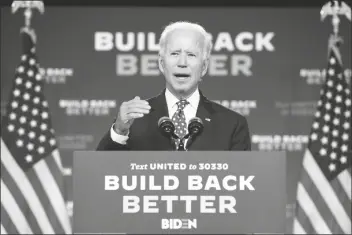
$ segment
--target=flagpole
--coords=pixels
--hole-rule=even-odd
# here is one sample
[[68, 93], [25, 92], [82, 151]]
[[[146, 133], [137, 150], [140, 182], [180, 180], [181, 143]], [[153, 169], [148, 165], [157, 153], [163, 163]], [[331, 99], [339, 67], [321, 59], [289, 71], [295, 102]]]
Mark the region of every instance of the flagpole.
[[320, 12], [321, 20], [323, 21], [328, 15], [332, 15], [332, 19], [333, 31], [335, 36], [338, 36], [339, 30], [340, 19], [339, 16], [345, 15], [348, 20], [351, 21], [351, 8], [345, 2], [341, 1], [333, 0], [335, 1], [330, 1], [323, 6]]
[[24, 8], [25, 25], [21, 28], [20, 33], [24, 32], [28, 34], [32, 39], [35, 44], [36, 41], [36, 36], [34, 30], [31, 26], [31, 20], [33, 16], [33, 10], [37, 8], [42, 15], [44, 12], [44, 5], [43, 1], [13, 1], [11, 8], [13, 14], [16, 13], [19, 9]]
[[329, 58], [329, 54], [332, 49], [335, 53], [337, 58], [342, 65], [342, 60], [341, 55], [338, 49], [338, 48], [343, 42], [343, 40], [339, 35], [340, 16], [346, 16], [346, 17], [350, 22], [351, 20], [351, 8], [346, 3], [342, 1], [338, 1], [334, 0], [335, 1], [330, 1], [325, 4], [321, 9], [320, 14], [320, 18], [322, 22], [327, 16], [331, 16], [332, 18], [333, 34], [329, 36], [328, 45], [327, 55]]

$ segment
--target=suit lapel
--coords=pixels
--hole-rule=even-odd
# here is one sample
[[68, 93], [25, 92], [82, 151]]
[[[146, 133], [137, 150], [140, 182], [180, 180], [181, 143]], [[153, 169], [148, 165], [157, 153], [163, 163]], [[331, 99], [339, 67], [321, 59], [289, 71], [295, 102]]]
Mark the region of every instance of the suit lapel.
[[170, 140], [159, 131], [158, 126], [158, 122], [160, 118], [165, 116], [169, 117], [169, 116], [165, 95], [165, 88], [158, 96], [149, 103], [151, 107], [151, 110], [150, 115], [151, 121], [148, 123], [155, 123], [155, 130], [154, 128], [152, 129], [156, 132], [152, 134], [155, 139], [148, 140], [152, 143], [154, 143], [154, 148], [152, 149], [165, 150], [171, 150], [174, 148], [173, 147]]
[[214, 126], [212, 123], [212, 116], [214, 112], [214, 111], [209, 100], [203, 95], [201, 91], [199, 91], [200, 95], [200, 99], [196, 115], [196, 117], [198, 117], [202, 120], [204, 128], [202, 133], [193, 140], [190, 144], [189, 149], [192, 150], [203, 150], [207, 149], [212, 142], [212, 139], [214, 131], [213, 130]]

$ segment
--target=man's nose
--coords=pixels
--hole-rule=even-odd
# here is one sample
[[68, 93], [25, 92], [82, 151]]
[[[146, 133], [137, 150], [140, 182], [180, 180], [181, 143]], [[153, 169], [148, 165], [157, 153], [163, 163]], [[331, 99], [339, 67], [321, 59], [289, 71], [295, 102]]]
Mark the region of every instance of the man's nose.
[[182, 67], [186, 67], [187, 65], [187, 56], [184, 54], [180, 54], [180, 56], [178, 60], [177, 66]]

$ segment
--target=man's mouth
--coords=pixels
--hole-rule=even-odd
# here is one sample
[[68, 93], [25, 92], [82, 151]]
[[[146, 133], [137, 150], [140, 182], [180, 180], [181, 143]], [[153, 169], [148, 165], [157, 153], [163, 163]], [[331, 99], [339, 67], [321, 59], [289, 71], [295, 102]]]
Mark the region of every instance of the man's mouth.
[[184, 73], [175, 73], [174, 76], [179, 79], [181, 80], [186, 79], [190, 77], [190, 74]]

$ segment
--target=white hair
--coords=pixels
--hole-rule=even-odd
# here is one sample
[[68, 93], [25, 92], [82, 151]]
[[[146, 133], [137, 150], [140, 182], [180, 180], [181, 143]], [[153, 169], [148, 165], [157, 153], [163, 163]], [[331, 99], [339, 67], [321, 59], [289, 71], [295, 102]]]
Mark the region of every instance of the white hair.
[[190, 29], [194, 30], [198, 32], [203, 36], [204, 40], [203, 56], [203, 60], [209, 59], [210, 55], [213, 45], [212, 40], [212, 36], [200, 25], [196, 23], [193, 23], [185, 21], [179, 21], [177, 22], [173, 22], [166, 26], [162, 33], [161, 34], [159, 41], [159, 45], [160, 47], [159, 51], [159, 55], [163, 56], [165, 52], [166, 46], [166, 40], [169, 34], [176, 29]]

